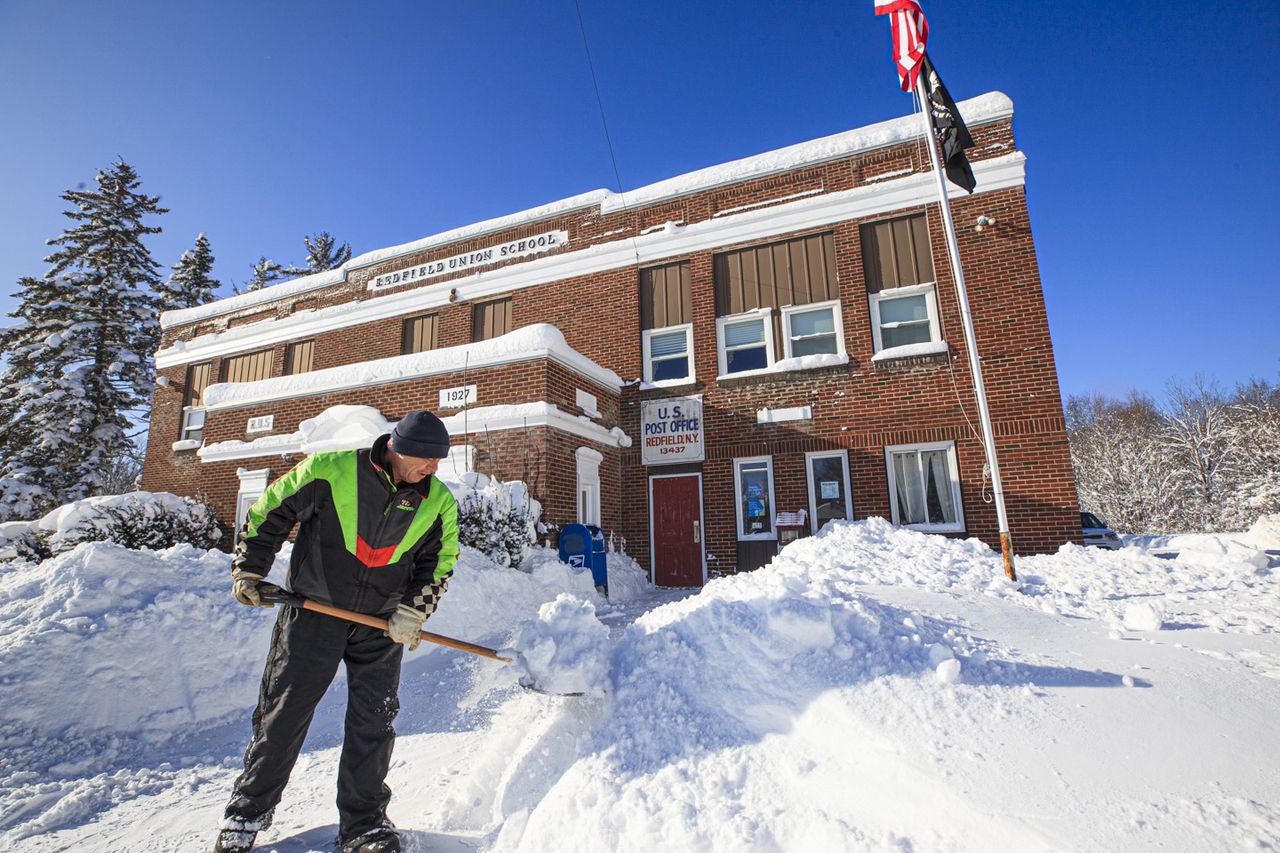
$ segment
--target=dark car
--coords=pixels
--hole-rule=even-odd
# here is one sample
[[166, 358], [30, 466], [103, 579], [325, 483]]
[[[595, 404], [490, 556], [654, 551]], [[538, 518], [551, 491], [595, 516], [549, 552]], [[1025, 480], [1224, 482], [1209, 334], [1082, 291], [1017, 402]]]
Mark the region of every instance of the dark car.
[[1114, 550], [1122, 547], [1118, 534], [1107, 525], [1102, 519], [1090, 512], [1081, 512], [1080, 514], [1084, 545], [1100, 547]]

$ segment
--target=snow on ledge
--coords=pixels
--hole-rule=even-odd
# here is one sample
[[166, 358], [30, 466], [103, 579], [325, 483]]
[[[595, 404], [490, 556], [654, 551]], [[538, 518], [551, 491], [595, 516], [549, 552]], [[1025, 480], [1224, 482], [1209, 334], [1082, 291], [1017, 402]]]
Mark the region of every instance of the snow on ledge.
[[946, 341], [931, 341], [888, 348], [881, 350], [872, 357], [872, 362], [882, 362], [897, 359], [943, 353], [948, 352], [948, 345]]
[[198, 449], [202, 444], [201, 440], [195, 439], [184, 439], [172, 443], [171, 448], [173, 452], [180, 452]]
[[[390, 432], [395, 423], [386, 420], [374, 407], [341, 405], [328, 408], [315, 418], [302, 421], [297, 431], [288, 435], [264, 436], [251, 441], [233, 440], [206, 445], [197, 452], [203, 463], [298, 453], [308, 454], [324, 450], [355, 449], [370, 446], [380, 435]], [[629, 448], [632, 440], [619, 428], [608, 429], [563, 411], [552, 403], [539, 402], [475, 408], [441, 419], [451, 436], [542, 426], [556, 428], [612, 447]]]
[[551, 324], [534, 324], [490, 340], [406, 355], [392, 357], [251, 382], [214, 384], [205, 389], [204, 400], [207, 411], [298, 396], [308, 396], [340, 390], [545, 357], [549, 357], [611, 389], [619, 390], [623, 383], [616, 373], [598, 365], [568, 346], [562, 333]]

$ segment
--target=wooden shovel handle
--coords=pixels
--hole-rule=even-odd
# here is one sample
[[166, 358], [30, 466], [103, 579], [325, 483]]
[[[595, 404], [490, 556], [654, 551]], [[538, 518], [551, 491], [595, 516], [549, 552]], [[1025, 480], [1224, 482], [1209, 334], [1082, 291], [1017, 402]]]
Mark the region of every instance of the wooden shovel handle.
[[[387, 630], [388, 625], [387, 621], [378, 617], [351, 611], [299, 597], [300, 601], [296, 599], [289, 602], [304, 609], [343, 619], [377, 629]], [[420, 634], [422, 640], [497, 660], [509, 663], [514, 659], [499, 654], [493, 649], [422, 630]]]

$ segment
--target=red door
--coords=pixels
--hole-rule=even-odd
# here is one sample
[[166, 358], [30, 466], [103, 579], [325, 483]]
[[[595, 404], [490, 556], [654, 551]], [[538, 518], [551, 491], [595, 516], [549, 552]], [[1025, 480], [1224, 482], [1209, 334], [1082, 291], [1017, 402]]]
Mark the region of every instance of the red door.
[[699, 586], [703, 584], [703, 555], [700, 474], [651, 478], [650, 527], [653, 545], [654, 581], [657, 585], [678, 587]]

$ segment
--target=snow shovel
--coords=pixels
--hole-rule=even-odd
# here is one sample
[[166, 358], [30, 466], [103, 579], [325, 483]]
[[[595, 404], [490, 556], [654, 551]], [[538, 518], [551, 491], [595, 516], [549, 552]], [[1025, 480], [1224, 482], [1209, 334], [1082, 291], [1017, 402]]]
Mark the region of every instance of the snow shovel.
[[[359, 613], [306, 599], [301, 595], [281, 589], [273, 584], [263, 584], [258, 587], [261, 601], [273, 604], [283, 604], [305, 610], [313, 611], [386, 631], [388, 625], [387, 621], [378, 617]], [[508, 663], [516, 662], [514, 658], [503, 655], [492, 649], [423, 630], [420, 634], [422, 640]]]

